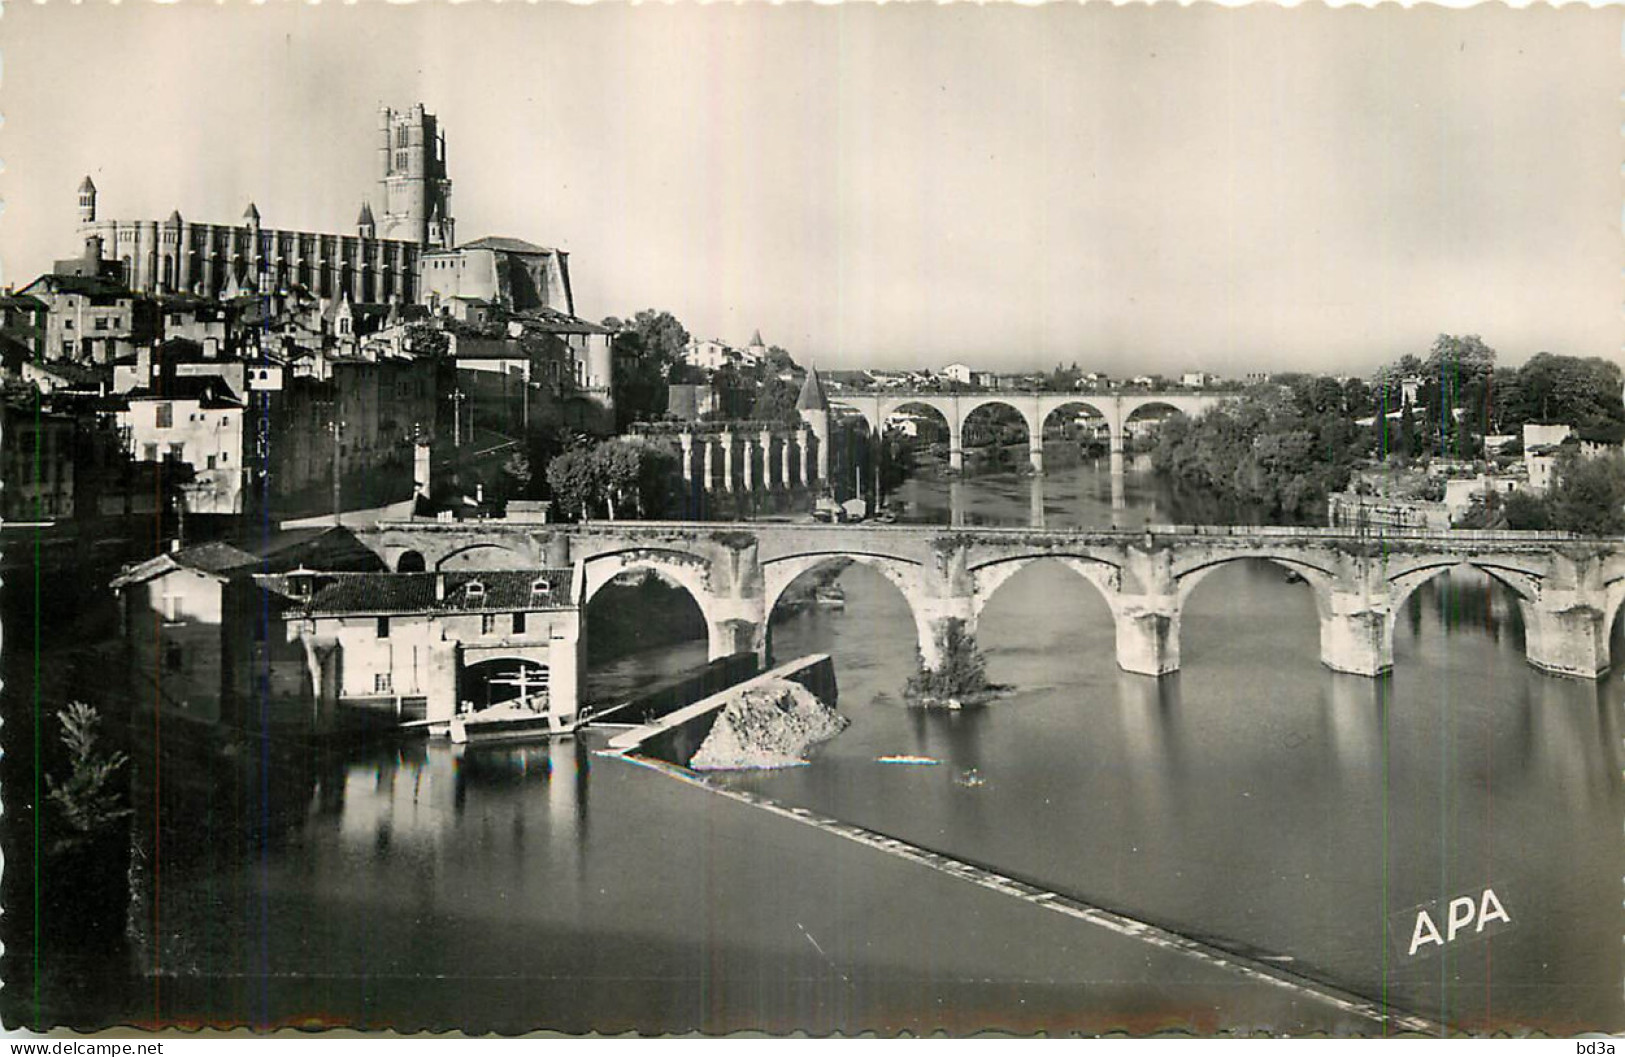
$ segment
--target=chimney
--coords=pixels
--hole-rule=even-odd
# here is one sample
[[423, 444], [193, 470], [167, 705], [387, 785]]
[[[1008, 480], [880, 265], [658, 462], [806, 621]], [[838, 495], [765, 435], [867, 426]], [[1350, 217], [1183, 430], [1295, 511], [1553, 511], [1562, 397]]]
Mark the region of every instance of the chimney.
[[435, 575], [435, 598], [437, 602], [443, 602], [446, 594], [445, 576], [443, 572], [437, 572]]
[[418, 495], [428, 499], [431, 492], [431, 446], [427, 441], [419, 440], [416, 444], [414, 450], [414, 480]]
[[477, 503], [483, 504], [483, 483], [476, 483], [476, 494], [475, 498]]
[[153, 376], [152, 367], [152, 349], [150, 345], [142, 345], [137, 348], [136, 386], [143, 388], [149, 388]]

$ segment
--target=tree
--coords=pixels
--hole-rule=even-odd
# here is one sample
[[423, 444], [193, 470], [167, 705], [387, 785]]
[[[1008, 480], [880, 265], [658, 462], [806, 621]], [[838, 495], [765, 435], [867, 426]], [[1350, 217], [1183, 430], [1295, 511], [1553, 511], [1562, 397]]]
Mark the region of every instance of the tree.
[[947, 620], [937, 635], [942, 660], [937, 670], [928, 669], [921, 660], [917, 673], [908, 682], [905, 692], [906, 696], [957, 705], [986, 694], [991, 688], [986, 677], [986, 662], [964, 621], [954, 618]]
[[677, 463], [669, 451], [637, 438], [616, 438], [601, 443], [593, 449], [592, 457], [596, 465], [596, 478], [611, 521], [630, 513], [639, 518], [658, 515], [664, 512], [670, 477]]
[[753, 420], [776, 423], [797, 428], [803, 423], [797, 408], [799, 388], [795, 383], [773, 376], [764, 381], [758, 390], [749, 415]]
[[1503, 504], [1503, 512], [1507, 528], [1518, 530], [1544, 530], [1550, 528], [1550, 513], [1547, 502], [1541, 497], [1521, 491], [1508, 495]]
[[548, 465], [547, 476], [556, 506], [564, 516], [587, 519], [600, 509], [612, 520], [634, 517], [658, 517], [665, 514], [671, 493], [671, 479], [676, 469], [676, 459], [669, 450], [641, 438], [622, 437], [575, 447], [555, 457]]
[[532, 476], [530, 460], [524, 451], [515, 449], [502, 464], [501, 470], [508, 485], [505, 493], [510, 497], [523, 496], [528, 489]]
[[1547, 498], [1552, 529], [1591, 536], [1614, 536], [1625, 534], [1625, 465], [1613, 457], [1586, 458], [1574, 453], [1566, 453], [1559, 458], [1556, 483]]
[[619, 425], [662, 417], [666, 409], [666, 390], [673, 368], [682, 363], [689, 336], [682, 324], [669, 312], [645, 308], [628, 321], [608, 316], [602, 325], [616, 332], [612, 347], [615, 363], [614, 394]]
[[768, 347], [764, 365], [771, 375], [776, 375], [787, 373], [800, 373], [800, 369], [797, 363], [786, 350], [776, 345]]
[[556, 508], [564, 516], [585, 520], [591, 517], [593, 507], [602, 489], [599, 464], [593, 457], [592, 448], [579, 445], [555, 457], [548, 464], [546, 475]]
[[94, 707], [81, 702], [73, 702], [56, 714], [62, 726], [61, 739], [69, 757], [69, 774], [63, 782], [47, 775], [48, 796], [66, 824], [66, 833], [54, 841], [52, 850], [61, 851], [83, 845], [103, 835], [111, 824], [132, 813], [124, 804], [122, 789], [112, 784], [114, 778], [127, 762], [127, 756], [121, 751], [103, 752], [97, 745], [100, 715]]

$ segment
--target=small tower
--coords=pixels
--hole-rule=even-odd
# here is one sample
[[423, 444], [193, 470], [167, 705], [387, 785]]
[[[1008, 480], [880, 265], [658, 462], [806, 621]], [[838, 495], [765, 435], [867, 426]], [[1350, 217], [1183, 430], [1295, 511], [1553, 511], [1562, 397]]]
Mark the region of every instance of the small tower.
[[443, 249], [450, 248], [445, 237], [444, 220], [439, 202], [435, 201], [432, 205], [427, 225], [426, 247], [431, 248], [438, 248]]
[[365, 239], [371, 239], [376, 238], [376, 222], [369, 203], [364, 201], [357, 221], [358, 237]]
[[829, 477], [829, 465], [830, 417], [828, 400], [815, 369], [809, 366], [807, 375], [797, 401], [797, 409], [803, 421], [807, 423], [816, 440], [817, 452], [817, 474], [819, 482], [827, 482]]
[[78, 189], [78, 203], [79, 217], [82, 224], [89, 224], [96, 221], [96, 202], [97, 190], [90, 176], [87, 173]]
[[261, 218], [259, 213], [255, 204], [251, 201], [242, 216], [246, 226], [252, 230], [258, 230], [260, 226]]

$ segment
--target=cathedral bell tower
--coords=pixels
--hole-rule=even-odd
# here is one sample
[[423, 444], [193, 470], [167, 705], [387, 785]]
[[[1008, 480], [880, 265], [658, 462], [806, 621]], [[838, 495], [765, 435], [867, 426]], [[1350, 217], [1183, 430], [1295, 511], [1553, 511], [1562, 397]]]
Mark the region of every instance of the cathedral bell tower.
[[402, 113], [384, 107], [379, 111], [378, 158], [381, 210], [377, 220], [377, 238], [407, 240], [421, 246], [452, 246], [452, 223], [450, 205], [451, 182], [446, 174], [446, 143], [435, 116], [427, 113], [421, 103]]

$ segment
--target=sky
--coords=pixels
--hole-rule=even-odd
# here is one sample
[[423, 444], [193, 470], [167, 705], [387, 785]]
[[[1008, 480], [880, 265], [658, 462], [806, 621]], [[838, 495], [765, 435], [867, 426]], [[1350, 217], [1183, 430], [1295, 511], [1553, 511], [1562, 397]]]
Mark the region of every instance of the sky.
[[666, 308], [694, 334], [743, 345], [753, 332], [824, 368], [973, 366], [1014, 372], [1070, 363], [1112, 373], [1302, 369], [1361, 374], [1406, 352], [1424, 355], [1437, 333], [1479, 333], [1512, 364], [1538, 351], [1621, 357], [1622, 19], [1619, 10], [1400, 9], [783, 5], [198, 4], [134, 3], [7, 4], [0, 25], [5, 77], [0, 89], [0, 281], [21, 286], [78, 248], [75, 188], [91, 173], [103, 218], [235, 222], [252, 199], [269, 227], [348, 232], [375, 185], [376, 108], [423, 102], [445, 130], [459, 240], [497, 233], [569, 250], [577, 314], [593, 319]]

